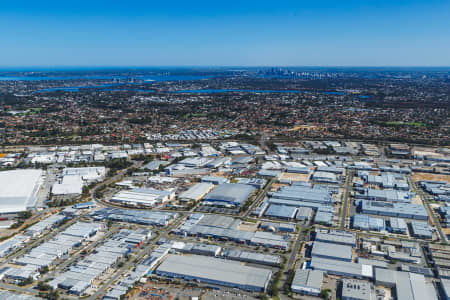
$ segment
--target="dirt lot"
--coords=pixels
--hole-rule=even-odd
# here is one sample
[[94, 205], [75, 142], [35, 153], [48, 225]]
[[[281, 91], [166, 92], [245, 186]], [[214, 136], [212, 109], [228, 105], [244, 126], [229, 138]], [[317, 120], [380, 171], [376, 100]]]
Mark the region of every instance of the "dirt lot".
[[425, 180], [444, 181], [450, 183], [450, 175], [439, 174], [423, 173], [414, 172], [414, 173], [412, 176], [413, 180], [416, 181]]
[[309, 178], [309, 174], [305, 174], [289, 173], [284, 173], [280, 176], [280, 180], [284, 180], [299, 181], [303, 181], [307, 182]]

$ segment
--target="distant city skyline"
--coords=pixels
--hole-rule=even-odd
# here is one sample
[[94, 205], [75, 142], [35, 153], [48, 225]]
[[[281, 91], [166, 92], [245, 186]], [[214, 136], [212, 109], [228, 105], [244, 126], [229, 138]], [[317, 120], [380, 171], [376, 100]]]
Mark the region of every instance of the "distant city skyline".
[[123, 1], [27, 1], [4, 0], [0, 8], [0, 69], [19, 67], [106, 67], [233, 66], [331, 67], [366, 66], [450, 66], [450, 2], [434, 0], [392, 1], [297, 1], [173, 1], [167, 2], [135, 1], [131, 4]]

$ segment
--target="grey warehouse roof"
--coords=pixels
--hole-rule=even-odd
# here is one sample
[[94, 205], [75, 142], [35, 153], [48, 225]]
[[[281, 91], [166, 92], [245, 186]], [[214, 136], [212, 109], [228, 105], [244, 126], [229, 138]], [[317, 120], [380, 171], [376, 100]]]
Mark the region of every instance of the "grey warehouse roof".
[[270, 280], [272, 274], [271, 270], [240, 265], [242, 264], [238, 262], [225, 260], [217, 258], [194, 255], [187, 256], [175, 255], [169, 255], [157, 269], [157, 273], [163, 275], [175, 275], [190, 278], [194, 278], [205, 281], [236, 285], [244, 287], [257, 288], [264, 290]]

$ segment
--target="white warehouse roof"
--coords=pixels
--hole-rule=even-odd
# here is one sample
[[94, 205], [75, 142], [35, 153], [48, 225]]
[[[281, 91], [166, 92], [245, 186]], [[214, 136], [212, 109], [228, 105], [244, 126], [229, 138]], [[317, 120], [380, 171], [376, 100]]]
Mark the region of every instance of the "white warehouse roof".
[[23, 170], [18, 170], [4, 171], [0, 172], [0, 182], [1, 186], [0, 191], [0, 213], [12, 213], [24, 211], [29, 207], [33, 207], [35, 205], [36, 195], [42, 183], [42, 175], [43, 171], [39, 169], [27, 169]]

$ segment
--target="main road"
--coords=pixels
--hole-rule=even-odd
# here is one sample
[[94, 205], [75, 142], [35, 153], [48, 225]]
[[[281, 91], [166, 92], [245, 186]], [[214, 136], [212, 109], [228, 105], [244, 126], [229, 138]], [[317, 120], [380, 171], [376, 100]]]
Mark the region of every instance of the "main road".
[[441, 242], [448, 243], [448, 240], [442, 229], [442, 228], [433, 211], [426, 196], [422, 190], [421, 188], [418, 188], [412, 179], [408, 174], [407, 178], [410, 184], [410, 186], [414, 187], [415, 192], [416, 192], [420, 195], [429, 215], [433, 222], [433, 223], [437, 229], [439, 235], [441, 240]]
[[346, 220], [348, 207], [349, 197], [349, 192], [351, 181], [351, 179], [353, 175], [353, 171], [349, 170], [347, 170], [345, 186], [344, 196], [343, 198], [344, 202], [342, 206], [343, 212], [342, 210], [340, 225], [340, 229], [343, 230], [345, 229]]

